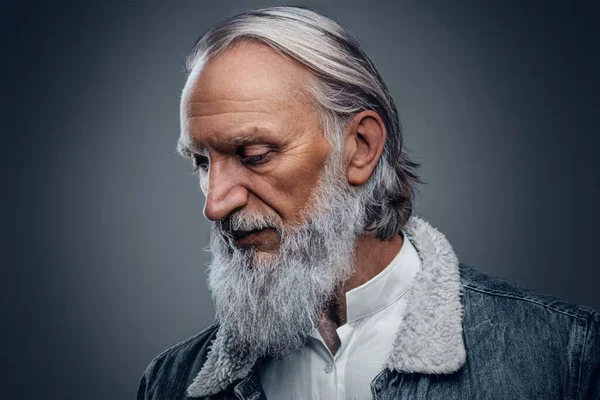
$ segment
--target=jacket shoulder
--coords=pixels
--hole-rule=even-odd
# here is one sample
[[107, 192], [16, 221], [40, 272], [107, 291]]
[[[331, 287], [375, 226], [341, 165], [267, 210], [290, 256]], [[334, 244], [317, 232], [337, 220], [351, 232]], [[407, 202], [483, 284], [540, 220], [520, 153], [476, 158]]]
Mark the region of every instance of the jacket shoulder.
[[467, 364], [471, 371], [477, 371], [483, 380], [495, 375], [494, 392], [499, 393], [511, 393], [512, 388], [519, 387], [515, 382], [521, 382], [523, 388], [529, 388], [538, 394], [535, 398], [554, 398], [558, 392], [560, 398], [600, 398], [600, 314], [589, 307], [578, 305], [527, 289], [509, 281], [480, 271], [463, 264], [459, 265], [462, 290], [463, 316], [463, 335], [467, 352]]
[[167, 348], [155, 357], [150, 363], [143, 374], [138, 391], [137, 400], [146, 399], [185, 398], [185, 392], [206, 361], [210, 346], [218, 330], [218, 324], [215, 322], [207, 328], [193, 336], [171, 346]]
[[465, 264], [459, 264], [460, 276], [463, 293], [468, 292], [474, 292], [484, 295], [493, 296], [506, 299], [508, 301], [514, 301], [523, 307], [536, 308], [541, 307], [551, 312], [563, 314], [571, 317], [585, 323], [591, 319], [597, 312], [592, 308], [565, 301], [550, 295], [539, 293], [502, 278], [486, 273]]

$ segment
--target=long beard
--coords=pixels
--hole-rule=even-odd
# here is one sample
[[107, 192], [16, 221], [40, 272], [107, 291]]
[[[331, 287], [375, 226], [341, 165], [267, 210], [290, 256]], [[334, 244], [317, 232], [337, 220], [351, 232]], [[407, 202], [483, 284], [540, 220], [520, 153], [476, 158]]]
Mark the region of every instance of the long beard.
[[[209, 267], [208, 285], [215, 303], [216, 316], [224, 337], [229, 337], [239, 350], [256, 357], [269, 356], [283, 356], [294, 352], [302, 346], [317, 323], [321, 313], [340, 287], [353, 273], [355, 240], [363, 225], [362, 190], [349, 185], [340, 167], [339, 158], [332, 153], [325, 164], [322, 175], [309, 203], [308, 211], [303, 214], [304, 224], [294, 227], [276, 226], [280, 236], [280, 245], [276, 254], [268, 255], [260, 254], [252, 248], [244, 249], [234, 248], [219, 224], [213, 224], [210, 245], [213, 257]], [[237, 225], [274, 225], [274, 217], [245, 214], [241, 211], [233, 219]]]

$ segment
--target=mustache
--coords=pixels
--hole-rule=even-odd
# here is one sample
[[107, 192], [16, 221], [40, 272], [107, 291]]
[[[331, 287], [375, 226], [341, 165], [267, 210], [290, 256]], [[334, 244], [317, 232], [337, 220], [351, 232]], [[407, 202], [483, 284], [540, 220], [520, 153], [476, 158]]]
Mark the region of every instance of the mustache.
[[280, 217], [270, 214], [262, 214], [257, 212], [239, 211], [221, 220], [215, 222], [215, 230], [226, 239], [233, 239], [241, 233], [266, 229], [274, 229], [281, 235], [283, 232], [283, 224]]

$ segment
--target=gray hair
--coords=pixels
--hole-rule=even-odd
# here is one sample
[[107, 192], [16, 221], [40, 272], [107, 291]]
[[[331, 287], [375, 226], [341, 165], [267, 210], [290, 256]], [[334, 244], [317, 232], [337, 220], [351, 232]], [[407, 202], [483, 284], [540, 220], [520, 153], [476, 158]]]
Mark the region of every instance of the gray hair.
[[420, 181], [416, 173], [419, 164], [411, 161], [403, 147], [402, 129], [394, 102], [379, 72], [358, 41], [335, 21], [307, 8], [287, 6], [277, 6], [246, 12], [225, 20], [205, 33], [196, 44], [187, 60], [187, 68], [190, 73], [196, 65], [202, 65], [220, 54], [234, 42], [246, 40], [258, 40], [305, 66], [314, 75], [315, 83], [309, 90], [320, 115], [325, 137], [338, 152], [342, 148], [343, 130], [354, 115], [365, 110], [373, 110], [379, 114], [385, 125], [387, 136], [382, 155], [373, 174], [364, 186], [366, 192], [364, 233], [375, 233], [379, 239], [390, 240], [405, 225], [412, 213], [415, 188]]

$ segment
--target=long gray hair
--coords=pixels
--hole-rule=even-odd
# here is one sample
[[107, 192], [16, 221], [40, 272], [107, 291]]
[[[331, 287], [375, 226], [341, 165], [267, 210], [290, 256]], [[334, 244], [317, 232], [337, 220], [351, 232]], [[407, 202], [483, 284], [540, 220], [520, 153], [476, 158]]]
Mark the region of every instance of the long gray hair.
[[257, 40], [269, 45], [275, 50], [302, 64], [314, 74], [314, 86], [308, 89], [320, 115], [325, 136], [334, 148], [341, 149], [343, 141], [343, 129], [353, 116], [364, 110], [374, 110], [379, 114], [385, 125], [387, 136], [382, 155], [372, 176], [364, 186], [366, 192], [364, 233], [373, 233], [382, 240], [389, 240], [402, 229], [412, 213], [415, 187], [420, 181], [416, 173], [418, 164], [410, 160], [403, 146], [402, 129], [394, 102], [380, 74], [357, 40], [336, 22], [310, 9], [288, 6], [277, 6], [243, 13], [226, 20], [211, 29], [198, 40], [187, 60], [187, 68], [190, 73], [197, 65], [203, 65], [226, 49], [234, 42], [246, 40]]

